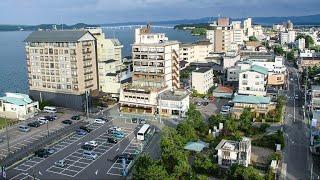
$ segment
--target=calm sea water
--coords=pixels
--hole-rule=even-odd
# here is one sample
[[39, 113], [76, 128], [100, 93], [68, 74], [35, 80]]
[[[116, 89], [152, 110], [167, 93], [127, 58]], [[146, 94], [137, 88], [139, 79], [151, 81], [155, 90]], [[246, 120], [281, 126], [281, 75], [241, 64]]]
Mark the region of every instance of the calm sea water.
[[[24, 39], [32, 32], [0, 32], [0, 97], [6, 92], [11, 92], [28, 93], [28, 88], [27, 75], [25, 55], [24, 44]], [[108, 38], [118, 38], [124, 46], [123, 51], [123, 56], [127, 56], [131, 55], [131, 45], [134, 39], [134, 29], [118, 29], [116, 30], [104, 30], [105, 33]], [[190, 33], [182, 31], [171, 29], [154, 29], [153, 32], [164, 32], [168, 36], [170, 40], [177, 40], [181, 42], [193, 42], [199, 39], [200, 37], [191, 36]]]

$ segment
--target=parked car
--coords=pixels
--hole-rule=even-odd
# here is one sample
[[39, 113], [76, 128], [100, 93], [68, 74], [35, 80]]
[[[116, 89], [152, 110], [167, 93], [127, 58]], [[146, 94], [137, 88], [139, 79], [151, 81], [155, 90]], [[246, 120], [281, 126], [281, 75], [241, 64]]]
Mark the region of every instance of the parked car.
[[108, 129], [108, 133], [111, 134], [116, 131], [121, 131], [121, 128], [116, 126], [112, 126], [114, 127], [111, 127]]
[[94, 147], [97, 147], [98, 145], [99, 144], [95, 141], [89, 141], [84, 143], [86, 144], [84, 145], [90, 145]]
[[139, 121], [140, 124], [145, 124], [146, 122], [146, 120], [142, 118], [140, 118]]
[[118, 132], [118, 131], [115, 131], [115, 133], [114, 131], [112, 135], [114, 135], [112, 136], [118, 139], [120, 139], [124, 138], [124, 134]]
[[80, 147], [85, 150], [92, 151], [94, 148], [94, 146], [87, 144], [85, 144]]
[[63, 124], [67, 124], [71, 125], [73, 122], [70, 120], [63, 120], [62, 122]]
[[105, 124], [106, 122], [104, 120], [100, 119], [96, 119], [95, 118], [94, 123], [101, 124]]
[[81, 119], [80, 115], [74, 115], [76, 116], [72, 116], [71, 119], [74, 120], [80, 120]]
[[30, 127], [29, 127], [26, 125], [21, 125], [18, 127], [19, 131], [25, 132], [29, 132], [30, 131]]
[[83, 150], [83, 157], [88, 158], [86, 159], [91, 159], [95, 160], [97, 158], [97, 154], [93, 153], [95, 152], [85, 150], [84, 152]]
[[98, 118], [99, 119], [100, 119], [106, 122], [108, 122], [109, 121], [107, 117], [103, 116]]
[[108, 143], [112, 143], [116, 144], [118, 141], [116, 138], [112, 137], [108, 137], [107, 141]]
[[53, 121], [57, 119], [57, 116], [55, 115], [51, 115], [49, 116], [45, 116], [43, 117], [50, 121]]
[[76, 130], [76, 134], [79, 135], [86, 135], [87, 133], [87, 132], [81, 129], [77, 129], [79, 130]]
[[93, 130], [85, 126], [80, 126], [80, 130], [81, 129], [87, 132], [88, 133], [89, 133]]
[[35, 122], [31, 122], [27, 124], [29, 127], [39, 127], [42, 125], [37, 121], [33, 121]]
[[138, 119], [136, 118], [132, 118], [132, 123], [137, 123], [138, 121]]
[[48, 150], [46, 149], [40, 149], [35, 152], [35, 156], [37, 156], [41, 158], [45, 158], [49, 156], [50, 154]]
[[62, 168], [66, 166], [67, 164], [68, 163], [64, 160], [60, 160], [54, 163], [54, 165], [58, 167], [62, 167]]
[[48, 148], [47, 150], [49, 154], [49, 155], [54, 154], [57, 150], [58, 149], [52, 148]]
[[38, 120], [41, 124], [45, 124], [48, 123], [48, 119], [44, 117], [39, 117]]
[[224, 105], [224, 107], [223, 105], [220, 111], [221, 114], [225, 115], [230, 113], [231, 109], [232, 108], [228, 105]]
[[118, 155], [117, 158], [121, 159], [125, 158], [123, 159], [129, 160], [130, 160], [130, 161], [134, 159], [136, 155], [134, 154], [125, 153]]

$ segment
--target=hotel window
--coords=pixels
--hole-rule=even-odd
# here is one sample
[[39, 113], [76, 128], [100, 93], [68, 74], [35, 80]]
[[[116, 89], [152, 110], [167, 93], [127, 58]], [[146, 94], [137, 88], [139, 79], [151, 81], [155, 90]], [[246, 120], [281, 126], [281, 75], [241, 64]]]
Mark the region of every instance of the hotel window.
[[68, 54], [68, 50], [64, 50], [64, 54]]
[[247, 74], [243, 74], [243, 78], [246, 79], [247, 79], [248, 75]]
[[67, 85], [67, 89], [71, 89], [71, 85]]

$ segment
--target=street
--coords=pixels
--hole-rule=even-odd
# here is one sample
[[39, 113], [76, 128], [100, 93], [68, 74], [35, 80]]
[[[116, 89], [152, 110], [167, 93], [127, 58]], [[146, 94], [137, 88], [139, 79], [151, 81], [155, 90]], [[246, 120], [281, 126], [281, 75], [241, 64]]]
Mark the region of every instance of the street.
[[310, 179], [311, 169], [313, 163], [312, 160], [312, 156], [309, 152], [309, 130], [307, 126], [307, 121], [304, 120], [303, 115], [303, 110], [302, 105], [304, 105], [304, 92], [300, 90], [299, 77], [297, 70], [291, 66], [287, 66], [289, 75], [288, 79], [290, 79], [287, 94], [287, 103], [286, 110], [284, 116], [284, 133], [286, 141], [286, 146], [283, 153], [284, 157], [283, 158], [285, 165], [282, 166], [287, 167], [285, 177], [285, 179]]

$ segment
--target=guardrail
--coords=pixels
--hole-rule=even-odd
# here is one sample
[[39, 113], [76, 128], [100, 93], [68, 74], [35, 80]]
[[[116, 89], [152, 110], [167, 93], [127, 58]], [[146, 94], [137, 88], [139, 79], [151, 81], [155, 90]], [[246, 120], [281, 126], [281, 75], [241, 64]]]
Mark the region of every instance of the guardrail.
[[6, 156], [5, 158], [0, 161], [1, 166], [7, 167], [21, 160], [37, 150], [41, 147], [43, 147], [54, 142], [57, 139], [61, 137], [74, 131], [80, 127], [80, 126], [88, 124], [88, 123], [81, 121], [78, 122], [67, 127], [56, 131], [54, 132], [49, 133], [49, 135], [47, 135], [35, 141], [31, 144], [27, 146], [26, 146], [19, 150]]

